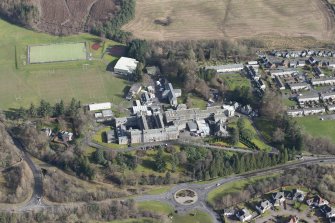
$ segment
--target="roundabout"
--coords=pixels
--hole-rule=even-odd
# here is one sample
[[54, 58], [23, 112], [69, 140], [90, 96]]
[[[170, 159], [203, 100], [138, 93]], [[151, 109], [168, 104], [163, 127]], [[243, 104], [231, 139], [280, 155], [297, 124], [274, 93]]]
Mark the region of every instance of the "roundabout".
[[198, 197], [197, 193], [193, 190], [189, 189], [180, 189], [182, 190], [178, 190], [174, 195], [174, 198], [177, 203], [183, 205], [190, 205], [194, 204], [198, 201]]

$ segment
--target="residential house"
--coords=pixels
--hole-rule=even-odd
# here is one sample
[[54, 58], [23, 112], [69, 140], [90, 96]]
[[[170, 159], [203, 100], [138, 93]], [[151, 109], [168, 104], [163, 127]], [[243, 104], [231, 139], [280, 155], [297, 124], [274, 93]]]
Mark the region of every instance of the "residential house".
[[316, 66], [317, 67], [313, 67], [313, 70], [315, 74], [319, 77], [324, 77], [325, 75], [320, 68]]
[[297, 62], [296, 66], [299, 67], [304, 67], [306, 65], [306, 61], [304, 60], [301, 60], [297, 61]]
[[114, 71], [116, 74], [125, 75], [125, 76], [130, 75], [134, 73], [137, 67], [138, 62], [139, 63], [136, 59], [125, 57], [121, 57], [117, 62], [115, 66], [114, 67]]
[[236, 217], [242, 222], [248, 221], [252, 219], [252, 215], [250, 213], [247, 209], [244, 208], [236, 212]]
[[235, 213], [235, 209], [233, 208], [228, 208], [230, 209], [225, 209], [223, 210], [224, 216], [233, 216]]
[[329, 203], [329, 202], [318, 195], [317, 195], [312, 198], [306, 201], [307, 205], [310, 206], [320, 207], [324, 205], [328, 205]]
[[327, 204], [322, 206], [321, 205], [320, 210], [323, 214], [324, 213], [327, 218], [331, 218], [335, 217], [335, 209], [330, 206]]
[[288, 222], [289, 223], [298, 223], [299, 222], [299, 218], [296, 216], [291, 216]]
[[309, 64], [313, 65], [317, 63], [318, 62], [315, 58], [311, 57], [310, 56], [308, 60]]
[[52, 134], [52, 130], [49, 128], [44, 128], [40, 130], [42, 131], [42, 132], [46, 134], [46, 136], [50, 137]]
[[278, 88], [281, 90], [285, 90], [285, 85], [284, 84], [279, 76], [275, 76], [275, 80]]
[[241, 113], [247, 115], [251, 114], [252, 110], [251, 106], [250, 105], [246, 105], [241, 108]]
[[280, 191], [279, 192], [272, 194], [273, 204], [275, 206], [279, 206], [283, 204], [283, 203], [286, 199], [285, 200], [285, 196], [284, 192]]
[[303, 201], [305, 197], [305, 193], [303, 191], [296, 189], [295, 188], [292, 192], [292, 200], [296, 201], [303, 202]]
[[65, 131], [61, 131], [60, 133], [59, 131], [58, 137], [62, 140], [64, 141], [62, 142], [68, 142], [73, 140], [73, 133]]
[[261, 214], [266, 212], [267, 210], [271, 209], [272, 205], [270, 201], [266, 200], [262, 201], [259, 205], [256, 205], [256, 207], [257, 211]]

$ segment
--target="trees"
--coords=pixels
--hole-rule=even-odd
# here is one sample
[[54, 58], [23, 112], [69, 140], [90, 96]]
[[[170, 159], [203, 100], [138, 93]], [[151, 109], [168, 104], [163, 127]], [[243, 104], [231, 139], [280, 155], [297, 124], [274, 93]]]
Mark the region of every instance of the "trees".
[[163, 152], [162, 148], [161, 150], [160, 148], [155, 156], [155, 167], [156, 171], [161, 172], [165, 172], [166, 168], [166, 163], [164, 159]]
[[145, 40], [133, 39], [128, 45], [128, 49], [127, 56], [130, 57], [134, 58], [139, 61], [143, 63], [145, 63], [146, 59], [146, 54], [148, 53], [149, 49], [147, 42]]
[[126, 42], [130, 39], [131, 35], [131, 33], [121, 30], [121, 26], [129, 21], [134, 17], [135, 11], [135, 0], [119, 0], [120, 6], [120, 10], [111, 20], [106, 22], [102, 24], [96, 24], [90, 31], [91, 33], [99, 36], [103, 35], [110, 39], [114, 39], [114, 40], [122, 42]]
[[229, 127], [230, 137], [230, 143], [234, 145], [238, 143], [239, 141], [239, 132], [238, 128], [232, 127], [230, 129]]

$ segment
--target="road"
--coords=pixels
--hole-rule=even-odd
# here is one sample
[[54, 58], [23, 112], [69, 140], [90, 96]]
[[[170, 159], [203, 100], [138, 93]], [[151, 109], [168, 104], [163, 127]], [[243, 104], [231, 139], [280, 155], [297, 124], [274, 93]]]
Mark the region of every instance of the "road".
[[21, 151], [22, 156], [23, 160], [27, 163], [32, 172], [34, 179], [34, 183], [33, 192], [31, 198], [24, 205], [19, 208], [19, 210], [24, 211], [26, 211], [34, 208], [35, 207], [42, 206], [42, 202], [41, 200], [43, 196], [43, 180], [42, 173], [40, 169], [41, 168], [36, 167], [31, 158], [24, 148], [25, 148], [21, 141], [11, 135], [13, 139], [13, 141], [17, 148], [19, 148]]
[[43, 193], [43, 179], [41, 170], [34, 164], [30, 156], [26, 150], [25, 151], [25, 147], [21, 141], [15, 137], [15, 136], [10, 130], [6, 124], [2, 122], [6, 128], [8, 133], [12, 138], [14, 144], [14, 148], [17, 149], [17, 153], [20, 154], [21, 159], [27, 163], [32, 172], [34, 180], [34, 185], [32, 194], [29, 200], [22, 205], [17, 209], [20, 211], [26, 211], [36, 209], [36, 207], [42, 207], [43, 205], [42, 201]]

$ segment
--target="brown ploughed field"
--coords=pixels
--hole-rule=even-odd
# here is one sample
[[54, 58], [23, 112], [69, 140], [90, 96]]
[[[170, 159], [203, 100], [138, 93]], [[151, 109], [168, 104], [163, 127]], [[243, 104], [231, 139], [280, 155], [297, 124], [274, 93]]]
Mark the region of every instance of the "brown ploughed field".
[[132, 32], [135, 37], [153, 40], [185, 40], [235, 38], [243, 38], [263, 36], [298, 37], [311, 37], [320, 40], [333, 40], [335, 31], [335, 21], [333, 12], [330, 10], [324, 0], [195, 0], [137, 0], [135, 19], [123, 27], [124, 30]]
[[41, 18], [39, 24], [37, 24], [38, 29], [47, 32], [55, 34], [67, 34], [80, 32], [85, 30], [87, 25], [91, 27], [93, 25], [98, 22], [107, 20], [113, 18], [113, 15], [120, 9], [115, 5], [114, 0], [52, 0], [54, 1], [46, 0], [40, 0], [41, 6], [40, 4]]

